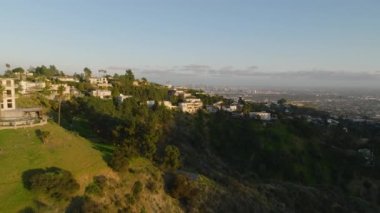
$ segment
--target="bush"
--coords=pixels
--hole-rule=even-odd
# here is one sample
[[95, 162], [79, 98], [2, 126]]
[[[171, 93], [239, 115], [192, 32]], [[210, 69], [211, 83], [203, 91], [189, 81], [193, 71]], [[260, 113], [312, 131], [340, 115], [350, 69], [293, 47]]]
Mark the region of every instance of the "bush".
[[50, 135], [50, 132], [48, 131], [44, 131], [40, 129], [38, 129], [35, 131], [37, 136], [44, 144], [48, 142], [48, 139]]
[[111, 159], [109, 163], [109, 164], [114, 170], [119, 171], [120, 171], [127, 168], [129, 163], [129, 160], [134, 158], [134, 157], [138, 156], [138, 154], [136, 150], [133, 145], [134, 145], [135, 142], [133, 141], [126, 143], [122, 146], [117, 148], [112, 155]]
[[92, 194], [100, 196], [104, 195], [104, 194], [101, 188], [96, 183], [92, 183], [90, 184], [86, 187], [85, 192], [89, 194]]
[[93, 183], [90, 184], [86, 187], [85, 192], [89, 194], [93, 194], [99, 196], [103, 196], [104, 194], [103, 190], [106, 185], [107, 180], [105, 176], [95, 176], [93, 179]]
[[137, 196], [138, 198], [143, 189], [143, 185], [140, 181], [136, 181], [133, 186], [132, 189], [133, 196], [137, 198]]
[[181, 164], [180, 159], [180, 152], [178, 148], [176, 146], [172, 145], [169, 145], [165, 147], [165, 153], [163, 163], [166, 168], [171, 169], [175, 169], [179, 168]]
[[154, 180], [150, 179], [149, 179], [146, 184], [146, 188], [151, 192], [157, 192], [158, 186], [156, 182]]
[[79, 191], [79, 185], [70, 172], [59, 168], [53, 167], [45, 169], [36, 169], [25, 171], [22, 176], [25, 188], [31, 191], [44, 194], [56, 200], [66, 200], [70, 198], [78, 189]]
[[66, 210], [66, 213], [85, 213], [89, 212], [94, 213], [98, 213], [107, 212], [107, 208], [106, 206], [91, 199], [90, 197], [85, 196], [83, 197], [76, 197], [72, 199], [70, 204], [69, 205]]
[[193, 182], [190, 178], [183, 174], [169, 174], [167, 180], [166, 179], [167, 186], [166, 186], [168, 191], [171, 196], [179, 200], [183, 203], [186, 204], [190, 204], [195, 197], [196, 197], [199, 192], [199, 189], [195, 182]]

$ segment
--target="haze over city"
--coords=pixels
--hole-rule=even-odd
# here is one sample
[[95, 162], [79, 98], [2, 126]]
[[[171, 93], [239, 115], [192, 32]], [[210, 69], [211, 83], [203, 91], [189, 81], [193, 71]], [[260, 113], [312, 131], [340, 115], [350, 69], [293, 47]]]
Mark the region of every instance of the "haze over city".
[[88, 1], [49, 1], [45, 0], [29, 1], [2, 1], [0, 45], [0, 63], [27, 68], [44, 64], [53, 64], [67, 73], [79, 73], [87, 66], [94, 70], [104, 69], [111, 73], [123, 73], [130, 68], [139, 76], [161, 83], [243, 86], [290, 87], [358, 87], [379, 88], [380, 72], [379, 50], [380, 42], [380, 15], [378, 11], [380, 2], [375, 0], [358, 1], [354, 0], [327, 0], [241, 1], [215, 0], [203, 1], [199, 0], [187, 1], [176, 0], [148, 1]]

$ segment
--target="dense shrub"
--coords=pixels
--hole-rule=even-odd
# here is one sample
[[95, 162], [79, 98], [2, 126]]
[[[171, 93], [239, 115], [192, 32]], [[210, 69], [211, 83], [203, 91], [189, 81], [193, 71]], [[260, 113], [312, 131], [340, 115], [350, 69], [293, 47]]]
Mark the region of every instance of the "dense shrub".
[[156, 182], [154, 180], [150, 179], [149, 179], [146, 184], [145, 187], [146, 185], [146, 187], [149, 191], [154, 193], [157, 192], [158, 188], [158, 186]]
[[40, 129], [37, 129], [35, 132], [37, 136], [44, 144], [47, 143], [50, 135], [50, 132], [48, 131], [44, 131]]
[[103, 190], [105, 187], [107, 183], [107, 178], [104, 176], [96, 176], [93, 178], [93, 182], [88, 185], [85, 190], [85, 192], [89, 194], [93, 194], [99, 196], [103, 196], [104, 194]]
[[85, 213], [89, 212], [94, 213], [100, 213], [107, 212], [107, 207], [104, 205], [100, 203], [98, 203], [90, 198], [86, 196], [82, 197], [76, 197], [72, 199], [70, 204], [69, 205], [66, 209], [66, 213]]
[[166, 180], [166, 188], [170, 195], [175, 198], [181, 201], [183, 203], [182, 204], [186, 205], [190, 204], [199, 192], [199, 188], [197, 186], [194, 181], [184, 174], [168, 174]]
[[138, 153], [135, 147], [137, 143], [135, 140], [128, 140], [130, 141], [125, 140], [124, 144], [116, 148], [116, 149], [112, 155], [109, 164], [114, 170], [119, 171], [123, 170], [128, 168], [129, 160], [133, 159], [134, 157], [138, 156]]
[[136, 198], [138, 198], [143, 189], [143, 185], [140, 181], [136, 181], [133, 186], [132, 189], [133, 196]]
[[179, 168], [181, 164], [180, 159], [180, 152], [178, 148], [176, 146], [172, 145], [169, 145], [165, 147], [165, 151], [163, 163], [166, 168], [171, 169], [175, 169]]
[[69, 198], [79, 189], [79, 185], [70, 172], [59, 168], [53, 167], [45, 169], [36, 169], [25, 171], [22, 176], [24, 184], [24, 187], [36, 193], [40, 193], [45, 195], [56, 200], [65, 200]]

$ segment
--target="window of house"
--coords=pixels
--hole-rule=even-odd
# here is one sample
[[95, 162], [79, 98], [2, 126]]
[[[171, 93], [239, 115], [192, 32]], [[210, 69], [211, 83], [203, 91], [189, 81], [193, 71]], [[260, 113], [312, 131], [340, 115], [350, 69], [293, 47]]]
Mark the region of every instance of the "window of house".
[[12, 94], [12, 91], [10, 90], [6, 90], [6, 94], [9, 96], [13, 95]]
[[8, 99], [7, 102], [7, 108], [12, 108], [13, 106], [12, 99]]
[[6, 84], [7, 86], [11, 86], [11, 80], [6, 80]]
[[2, 102], [0, 105], [1, 110], [2, 109], [4, 108], [4, 104]]

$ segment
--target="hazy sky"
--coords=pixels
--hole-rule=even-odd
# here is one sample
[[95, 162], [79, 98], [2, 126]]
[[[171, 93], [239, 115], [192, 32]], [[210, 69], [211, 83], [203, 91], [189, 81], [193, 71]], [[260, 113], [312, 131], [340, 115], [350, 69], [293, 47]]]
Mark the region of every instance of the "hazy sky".
[[133, 68], [138, 75], [162, 82], [167, 81], [174, 83], [245, 84], [243, 85], [259, 84], [321, 86], [375, 86], [380, 85], [380, 0], [374, 0], [136, 0], [132, 1], [122, 0], [1, 0], [0, 25], [0, 56], [1, 70], [5, 69], [4, 64], [9, 63], [13, 66], [22, 66], [26, 68], [30, 65], [53, 64], [68, 73], [80, 72], [86, 65], [94, 70], [107, 69], [110, 73], [121, 72], [127, 68]]

